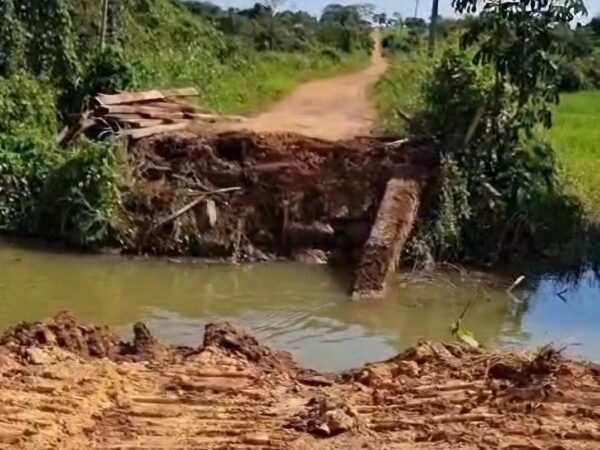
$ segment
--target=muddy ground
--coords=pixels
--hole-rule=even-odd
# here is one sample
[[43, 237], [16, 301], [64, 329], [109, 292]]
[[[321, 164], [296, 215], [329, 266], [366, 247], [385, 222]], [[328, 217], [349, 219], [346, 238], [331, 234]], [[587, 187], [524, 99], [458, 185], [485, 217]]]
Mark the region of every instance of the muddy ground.
[[208, 325], [199, 348], [174, 348], [158, 343], [143, 324], [136, 324], [134, 342], [123, 343], [107, 328], [83, 324], [70, 314], [62, 314], [46, 324], [23, 324], [7, 332], [0, 340], [0, 448], [15, 449], [271, 449], [595, 449], [600, 448], [600, 367], [566, 359], [548, 347], [534, 355], [473, 351], [457, 345], [423, 342], [390, 360], [340, 374], [320, 374], [297, 366], [289, 355], [269, 349], [250, 336], [225, 324]]

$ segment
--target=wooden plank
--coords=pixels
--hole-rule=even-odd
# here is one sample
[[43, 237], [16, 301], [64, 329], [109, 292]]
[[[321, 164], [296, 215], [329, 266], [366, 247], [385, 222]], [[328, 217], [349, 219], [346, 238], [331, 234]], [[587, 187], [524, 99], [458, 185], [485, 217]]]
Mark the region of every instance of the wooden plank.
[[246, 118], [239, 116], [224, 116], [212, 114], [196, 113], [185, 113], [185, 117], [190, 119], [206, 121], [214, 122], [217, 121], [234, 121], [239, 122], [247, 120]]
[[174, 89], [159, 91], [161, 90], [152, 90], [136, 92], [126, 92], [118, 94], [106, 95], [108, 94], [100, 94], [95, 97], [95, 100], [101, 105], [117, 105], [158, 100], [162, 100], [168, 97], [182, 97], [199, 96], [198, 91], [194, 88], [189, 87], [185, 88]]
[[191, 103], [188, 99], [184, 98], [172, 97], [167, 97], [164, 102], [168, 102], [170, 104], [175, 104], [185, 106], [190, 106], [194, 107], [197, 111], [197, 112], [214, 114], [214, 111], [210, 110], [210, 109], [195, 103]]
[[142, 118], [170, 120], [172, 121], [184, 119], [188, 113], [173, 111], [169, 111], [169, 110], [143, 106], [133, 105], [116, 105], [112, 106], [106, 106], [99, 108], [100, 113], [109, 116], [118, 117], [122, 115], [135, 115]]
[[161, 91], [155, 90], [149, 90], [151, 91], [135, 92], [127, 92], [119, 94], [110, 95], [102, 94], [96, 96], [95, 99], [100, 105], [117, 105], [127, 103], [131, 103], [143, 101], [157, 100], [164, 99], [164, 95]]
[[183, 130], [187, 128], [190, 124], [189, 122], [180, 122], [180, 123], [161, 125], [145, 128], [138, 129], [122, 130], [120, 134], [131, 138], [135, 140], [151, 136], [158, 134], [170, 132]]
[[202, 113], [207, 112], [203, 109], [198, 106], [184, 102], [174, 102], [169, 99], [161, 102], [157, 101], [150, 102], [148, 103], [144, 103], [144, 106], [149, 107], [172, 111], [191, 113]]

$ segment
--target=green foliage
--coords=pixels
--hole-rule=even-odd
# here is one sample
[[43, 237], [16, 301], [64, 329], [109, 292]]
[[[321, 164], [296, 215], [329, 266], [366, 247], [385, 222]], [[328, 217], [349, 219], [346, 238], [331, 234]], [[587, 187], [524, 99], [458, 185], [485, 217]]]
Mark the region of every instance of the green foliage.
[[120, 202], [121, 175], [114, 148], [82, 142], [80, 146], [72, 150], [59, 149], [55, 144], [56, 124], [56, 102], [53, 90], [24, 74], [17, 74], [9, 78], [0, 78], [0, 193], [0, 231], [62, 239], [87, 247], [102, 244], [113, 236], [114, 224]]
[[[570, 22], [581, 9], [579, 1], [568, 2], [564, 7], [551, 2], [541, 3], [525, 0], [513, 2], [485, 2], [477, 26], [469, 29], [462, 41], [467, 51], [447, 50], [437, 63], [431, 76], [423, 86], [424, 107], [412, 122], [412, 133], [436, 137], [442, 153], [442, 167], [436, 194], [432, 200], [435, 212], [422, 226], [413, 244], [416, 253], [428, 253], [436, 259], [458, 259], [489, 263], [505, 258], [542, 250], [552, 245], [564, 245], [581, 226], [581, 210], [578, 203], [564, 194], [557, 181], [557, 173], [553, 150], [546, 144], [536, 139], [537, 129], [552, 126], [552, 107], [558, 100], [557, 82], [559, 75], [555, 61], [561, 53], [556, 37], [551, 33], [559, 25]], [[457, 1], [457, 9], [474, 12], [474, 1]]]
[[117, 225], [116, 219], [120, 211], [121, 201], [121, 180], [117, 147], [105, 144], [93, 144], [85, 141], [70, 155], [55, 166], [49, 175], [39, 201], [38, 212], [40, 219], [37, 232], [43, 235], [62, 239], [84, 247], [92, 247], [106, 243], [114, 236]]
[[50, 139], [56, 128], [56, 115], [55, 96], [52, 90], [44, 87], [32, 77], [24, 72], [20, 72], [9, 78], [0, 78], [0, 134], [13, 135], [18, 135], [34, 128], [40, 136]]
[[26, 69], [37, 76], [52, 80], [59, 80], [62, 85], [75, 84], [79, 72], [79, 68], [72, 22], [67, 0], [46, 0], [42, 2], [35, 0], [19, 0], [18, 5], [12, 0], [2, 0], [0, 7], [0, 28], [2, 35], [0, 44], [0, 76], [6, 76], [19, 69]]
[[330, 5], [326, 7], [320, 20], [303, 11], [278, 10], [279, 2], [267, 1], [257, 3], [250, 9], [231, 9], [225, 10], [209, 2], [184, 1], [185, 7], [193, 13], [209, 21], [221, 31], [228, 35], [238, 37], [251, 44], [259, 51], [312, 51], [319, 49], [328, 51], [347, 52], [370, 50], [372, 46], [370, 25], [364, 20], [369, 14], [369, 10], [361, 5]]
[[399, 54], [417, 53], [422, 51], [425, 38], [424, 30], [417, 28], [396, 28], [386, 34], [382, 41], [382, 46], [385, 53], [388, 56]]
[[373, 96], [379, 115], [382, 119], [379, 127], [382, 134], [393, 137], [403, 136], [408, 133], [408, 122], [400, 117], [399, 111], [412, 115], [422, 109], [422, 96], [420, 91], [422, 82], [430, 76], [430, 61], [424, 53], [396, 54], [391, 60], [389, 70], [375, 85], [373, 89]]

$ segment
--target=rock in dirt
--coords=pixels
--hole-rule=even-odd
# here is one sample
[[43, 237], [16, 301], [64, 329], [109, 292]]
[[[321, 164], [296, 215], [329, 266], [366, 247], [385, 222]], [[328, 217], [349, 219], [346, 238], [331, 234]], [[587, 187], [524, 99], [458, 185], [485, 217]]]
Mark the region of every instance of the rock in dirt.
[[314, 435], [322, 437], [331, 437], [349, 431], [358, 427], [358, 415], [355, 410], [341, 400], [337, 400], [329, 397], [324, 397], [319, 399], [312, 399], [307, 405], [307, 409], [303, 411], [291, 420], [289, 426], [297, 430], [302, 430]]
[[265, 367], [275, 368], [281, 370], [291, 370], [296, 367], [289, 353], [277, 352], [261, 344], [252, 336], [242, 331], [237, 330], [230, 324], [226, 322], [220, 322], [218, 323], [208, 324], [205, 329], [203, 343], [203, 348], [212, 347], [216, 347], [239, 356], [244, 356], [247, 360]]

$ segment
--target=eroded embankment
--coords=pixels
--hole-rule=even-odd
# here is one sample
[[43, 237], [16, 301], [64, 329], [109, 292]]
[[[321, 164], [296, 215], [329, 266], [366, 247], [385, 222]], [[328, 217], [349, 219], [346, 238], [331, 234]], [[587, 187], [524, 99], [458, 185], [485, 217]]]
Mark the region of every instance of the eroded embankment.
[[334, 142], [310, 138], [295, 134], [260, 134], [244, 132], [231, 132], [202, 136], [190, 133], [164, 135], [140, 141], [130, 149], [130, 165], [132, 172], [132, 186], [125, 205], [125, 219], [131, 240], [125, 243], [129, 250], [161, 254], [173, 253], [212, 257], [232, 257], [238, 260], [255, 260], [274, 255], [289, 256], [304, 249], [318, 249], [324, 252], [344, 251], [350, 254], [361, 249], [367, 238], [389, 179], [397, 177], [413, 180], [415, 186], [421, 186], [437, 167], [437, 155], [430, 144], [419, 142], [386, 143], [375, 139], [361, 139]]
[[221, 323], [207, 326], [202, 345], [194, 349], [175, 348], [159, 344], [142, 324], [135, 325], [135, 341], [124, 344], [107, 329], [81, 324], [71, 315], [63, 314], [47, 324], [26, 324], [8, 331], [0, 341], [0, 442], [3, 448], [28, 449], [56, 448], [67, 449], [95, 448], [102, 449], [367, 449], [597, 449], [600, 444], [600, 367], [568, 360], [549, 348], [531, 356], [469, 350], [454, 344], [421, 343], [390, 360], [338, 375], [325, 375], [299, 368], [288, 355], [264, 347], [250, 336]]

